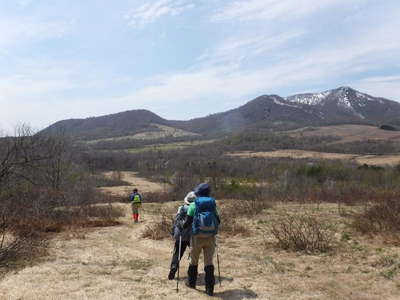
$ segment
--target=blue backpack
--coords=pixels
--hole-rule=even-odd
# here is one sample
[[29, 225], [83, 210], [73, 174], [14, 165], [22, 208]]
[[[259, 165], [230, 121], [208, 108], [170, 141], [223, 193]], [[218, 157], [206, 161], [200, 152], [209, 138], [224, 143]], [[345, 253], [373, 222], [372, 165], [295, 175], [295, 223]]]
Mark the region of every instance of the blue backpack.
[[195, 214], [193, 220], [192, 231], [193, 235], [197, 235], [210, 236], [216, 235], [218, 232], [218, 227], [219, 223], [216, 214], [216, 203], [214, 198], [208, 197], [198, 197], [195, 201], [195, 208], [196, 206]]

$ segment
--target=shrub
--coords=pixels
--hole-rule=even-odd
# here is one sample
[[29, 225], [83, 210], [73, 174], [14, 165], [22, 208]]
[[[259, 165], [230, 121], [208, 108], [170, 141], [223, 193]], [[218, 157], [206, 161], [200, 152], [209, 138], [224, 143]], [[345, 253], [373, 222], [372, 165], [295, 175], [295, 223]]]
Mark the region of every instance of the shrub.
[[178, 200], [177, 197], [177, 195], [173, 192], [148, 192], [143, 195], [144, 199], [143, 201], [147, 203], [162, 203], [174, 201]]
[[172, 214], [168, 214], [166, 211], [162, 211], [160, 217], [154, 222], [146, 226], [144, 230], [141, 235], [142, 238], [149, 238], [155, 240], [159, 240], [170, 237], [171, 235], [171, 230], [173, 222], [173, 216]]
[[395, 197], [389, 197], [376, 203], [371, 206], [367, 206], [362, 213], [355, 215], [353, 225], [356, 229], [363, 233], [375, 234], [378, 233], [391, 233], [398, 234], [400, 231], [400, 201]]
[[220, 215], [221, 221], [220, 232], [232, 235], [241, 234], [249, 234], [249, 230], [246, 226], [241, 224], [238, 219], [242, 219], [240, 221], [251, 220], [264, 209], [267, 209], [272, 207], [270, 203], [266, 201], [262, 200], [230, 200], [224, 202], [219, 208]]
[[30, 259], [39, 253], [38, 249], [43, 249], [46, 242], [46, 240], [39, 237], [35, 235], [34, 237], [29, 236], [25, 236], [13, 235], [9, 234], [7, 237], [0, 235], [1, 240], [0, 245], [0, 267], [9, 267], [15, 262], [22, 258], [26, 259]]
[[271, 233], [278, 241], [278, 246], [286, 250], [303, 251], [307, 253], [322, 252], [326, 252], [331, 249], [331, 243], [333, 239], [333, 232], [330, 230], [313, 216], [309, 215], [286, 215], [271, 226]]
[[36, 232], [34, 228], [25, 228], [25, 230], [19, 230], [18, 223], [14, 222], [16, 215], [15, 213], [3, 210], [5, 205], [0, 205], [0, 267], [9, 267], [13, 262], [23, 258], [27, 259], [31, 258], [37, 254], [39, 249], [44, 249], [40, 246], [45, 246], [46, 239], [44, 235]]
[[220, 209], [221, 217], [225, 217], [229, 220], [235, 218], [241, 217], [246, 218], [252, 218], [256, 215], [260, 213], [264, 209], [268, 209], [272, 207], [271, 203], [267, 201], [263, 200], [230, 200], [226, 201], [222, 204]]
[[381, 125], [379, 128], [383, 130], [394, 131], [398, 131], [398, 130], [395, 126], [389, 125], [383, 124], [385, 125]]
[[219, 228], [219, 232], [222, 234], [227, 234], [231, 236], [238, 235], [248, 235], [249, 233], [249, 229], [244, 225], [240, 224], [236, 219], [223, 218], [222, 216], [221, 220], [222, 218], [221, 224]]

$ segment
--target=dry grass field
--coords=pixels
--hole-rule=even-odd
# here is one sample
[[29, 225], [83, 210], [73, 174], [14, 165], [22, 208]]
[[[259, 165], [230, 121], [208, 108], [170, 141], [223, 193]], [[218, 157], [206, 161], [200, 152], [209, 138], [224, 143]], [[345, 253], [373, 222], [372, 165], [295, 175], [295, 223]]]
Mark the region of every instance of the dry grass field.
[[291, 135], [295, 137], [299, 137], [303, 136], [307, 137], [318, 136], [333, 136], [338, 137], [341, 139], [333, 143], [344, 143], [361, 141], [368, 140], [372, 140], [391, 141], [400, 142], [400, 131], [392, 131], [382, 130], [374, 126], [360, 125], [338, 125], [336, 126], [308, 127], [299, 129], [288, 132]]
[[152, 124], [153, 127], [158, 129], [158, 130], [139, 133], [133, 135], [117, 137], [109, 138], [105, 138], [93, 140], [86, 141], [85, 143], [90, 144], [94, 144], [100, 142], [105, 142], [125, 140], [129, 139], [136, 140], [150, 140], [171, 137], [183, 137], [198, 136], [198, 134], [176, 128], [171, 127], [159, 124]]
[[[351, 217], [360, 207], [340, 207], [340, 214], [337, 204], [276, 204], [253, 216], [236, 213], [229, 219], [236, 207], [243, 204], [243, 200], [217, 200], [223, 217], [222, 221], [229, 225], [239, 221], [248, 231], [232, 229], [220, 233], [218, 240], [222, 283], [217, 282], [214, 299], [238, 300], [245, 299], [297, 300], [306, 299], [392, 300], [400, 299], [400, 241], [387, 243], [385, 239], [371, 238], [355, 231], [351, 225]], [[181, 202], [169, 202], [164, 204], [144, 202], [140, 223], [135, 224], [131, 221], [129, 204], [112, 204], [125, 210], [125, 215], [119, 219], [121, 225], [55, 234], [50, 243], [48, 254], [20, 269], [11, 270], [0, 278], [0, 299], [140, 299], [210, 299], [204, 292], [204, 275], [202, 262], [199, 267], [199, 278], [197, 290], [188, 289], [184, 284], [188, 262], [187, 253], [182, 260], [180, 290], [176, 293], [176, 281], [167, 280], [173, 242], [168, 238], [157, 240], [143, 238], [143, 233], [159, 222], [162, 216], [173, 216]], [[322, 253], [309, 253], [284, 250], [277, 246], [277, 241], [271, 231], [272, 225], [277, 224], [289, 216], [299, 216], [303, 214], [313, 216], [325, 224], [332, 234], [329, 251]], [[124, 172], [123, 179], [132, 183], [142, 191], [162, 190], [164, 186], [149, 182], [133, 173]], [[114, 190], [115, 194], [126, 193], [123, 188]], [[230, 208], [232, 213], [224, 214]]]
[[364, 155], [352, 154], [330, 153], [312, 151], [298, 150], [275, 150], [277, 151], [263, 152], [256, 152], [244, 151], [227, 154], [234, 157], [247, 158], [257, 157], [272, 158], [281, 158], [304, 159], [318, 159], [325, 160], [323, 159], [336, 160], [348, 160], [356, 162], [359, 164], [378, 165], [384, 166], [388, 165], [392, 166], [400, 164], [400, 155]]
[[[352, 231], [348, 224], [348, 217], [340, 216], [335, 205], [310, 205], [286, 204], [276, 206], [251, 219], [243, 220], [251, 232], [245, 235], [231, 235], [223, 234], [218, 238], [221, 267], [222, 287], [217, 283], [214, 299], [351, 299], [355, 300], [368, 299], [400, 299], [400, 266], [399, 247], [389, 246], [378, 240], [370, 240]], [[168, 203], [162, 207], [158, 204], [144, 204], [144, 217], [139, 224], [133, 224], [129, 219], [129, 206], [122, 204], [115, 204], [126, 208], [126, 216], [120, 220], [124, 224], [120, 226], [90, 230], [84, 232], [59, 234], [51, 243], [49, 256], [23, 269], [8, 273], [0, 282], [0, 299], [210, 299], [204, 293], [204, 279], [201, 264], [198, 289], [192, 290], [184, 286], [182, 280], [178, 294], [175, 289], [177, 283], [166, 280], [173, 243], [168, 239], [157, 241], [140, 238], [144, 229], [159, 218], [160, 210], [172, 214], [179, 203]], [[309, 254], [282, 250], [276, 247], [276, 243], [268, 229], [270, 224], [289, 214], [297, 214], [305, 211], [315, 215], [331, 225], [336, 232], [332, 250], [323, 254]], [[185, 272], [188, 265], [187, 254], [182, 261], [181, 278], [186, 278]], [[219, 201], [220, 208], [224, 206], [224, 201]], [[356, 208], [347, 210], [348, 215]]]

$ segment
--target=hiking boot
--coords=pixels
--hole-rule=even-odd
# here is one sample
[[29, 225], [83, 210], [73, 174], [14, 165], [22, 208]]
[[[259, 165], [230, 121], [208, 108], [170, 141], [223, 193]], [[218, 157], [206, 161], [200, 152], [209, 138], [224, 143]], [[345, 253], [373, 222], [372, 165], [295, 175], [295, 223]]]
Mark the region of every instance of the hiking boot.
[[196, 265], [190, 265], [188, 269], [188, 277], [187, 286], [194, 289], [196, 288], [196, 284], [198, 272], [198, 266]]
[[176, 267], [172, 267], [170, 270], [168, 277], [169, 280], [173, 280], [175, 277], [175, 276], [177, 269]]
[[205, 266], [204, 271], [205, 269], [205, 278], [206, 292], [209, 296], [213, 296], [214, 292], [215, 279], [214, 274], [214, 266], [212, 265], [207, 265], [209, 266]]

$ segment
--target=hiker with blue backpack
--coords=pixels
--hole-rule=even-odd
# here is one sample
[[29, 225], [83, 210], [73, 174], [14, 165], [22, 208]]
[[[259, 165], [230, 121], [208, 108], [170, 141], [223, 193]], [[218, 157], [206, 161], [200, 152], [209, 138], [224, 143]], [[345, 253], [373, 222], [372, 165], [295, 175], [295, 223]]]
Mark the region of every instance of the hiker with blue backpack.
[[191, 288], [196, 288], [196, 284], [198, 272], [198, 265], [199, 257], [203, 249], [206, 292], [208, 295], [213, 296], [215, 281], [213, 259], [216, 246], [216, 235], [218, 232], [218, 227], [220, 223], [220, 219], [217, 210], [215, 198], [210, 197], [211, 187], [206, 183], [201, 183], [194, 191], [196, 198], [190, 205], [187, 212], [187, 216], [183, 228], [192, 228], [192, 238], [190, 258], [190, 264], [188, 270], [188, 280], [187, 285]]
[[183, 228], [184, 223], [186, 219], [188, 209], [190, 205], [195, 199], [196, 197], [193, 191], [190, 191], [184, 199], [184, 204], [178, 208], [178, 211], [174, 219], [174, 222], [171, 234], [175, 240], [174, 252], [172, 258], [170, 267], [170, 271], [168, 277], [169, 280], [173, 280], [178, 269], [180, 261], [187, 247], [190, 246], [191, 232], [191, 227]]

